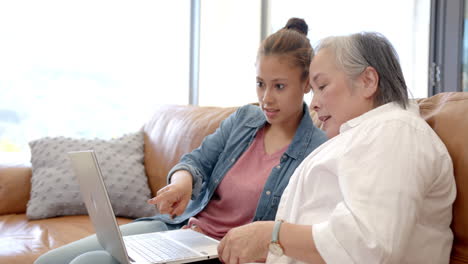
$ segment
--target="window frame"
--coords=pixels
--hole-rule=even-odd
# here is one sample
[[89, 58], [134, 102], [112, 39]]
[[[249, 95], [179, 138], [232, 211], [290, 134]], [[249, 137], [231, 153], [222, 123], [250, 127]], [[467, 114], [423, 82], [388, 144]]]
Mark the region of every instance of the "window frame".
[[462, 83], [462, 66], [463, 44], [463, 25], [465, 5], [465, 0], [431, 0], [430, 44], [429, 65], [429, 80], [428, 95], [431, 96], [443, 92], [458, 92], [463, 90]]

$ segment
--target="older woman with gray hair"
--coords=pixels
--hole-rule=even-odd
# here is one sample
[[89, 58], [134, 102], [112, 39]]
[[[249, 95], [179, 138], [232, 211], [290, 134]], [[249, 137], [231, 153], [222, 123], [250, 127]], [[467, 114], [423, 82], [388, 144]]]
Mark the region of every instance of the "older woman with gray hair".
[[231, 230], [219, 244], [220, 259], [226, 263], [242, 263], [256, 261], [274, 263], [448, 263], [453, 237], [450, 227], [452, 215], [452, 204], [456, 195], [452, 162], [446, 147], [435, 133], [420, 116], [418, 106], [408, 100], [408, 92], [396, 52], [388, 40], [378, 33], [359, 33], [347, 36], [330, 37], [320, 41], [310, 67], [310, 82], [314, 93], [312, 105], [323, 125], [323, 129], [330, 139], [309, 155], [295, 171], [281, 199], [275, 221], [257, 222]]

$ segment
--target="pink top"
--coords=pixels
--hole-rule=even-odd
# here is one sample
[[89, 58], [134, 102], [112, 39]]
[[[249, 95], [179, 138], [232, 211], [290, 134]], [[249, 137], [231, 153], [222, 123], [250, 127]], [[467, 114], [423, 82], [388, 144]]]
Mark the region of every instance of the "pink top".
[[258, 132], [251, 146], [245, 151], [234, 165], [227, 173], [217, 188], [212, 198], [204, 210], [189, 220], [189, 226], [196, 225], [207, 235], [219, 240], [232, 228], [246, 224], [251, 222], [255, 213], [260, 195], [273, 167], [279, 164], [281, 156], [288, 146], [286, 146], [275, 153], [270, 155], [265, 152], [264, 143], [264, 127], [258, 131]]

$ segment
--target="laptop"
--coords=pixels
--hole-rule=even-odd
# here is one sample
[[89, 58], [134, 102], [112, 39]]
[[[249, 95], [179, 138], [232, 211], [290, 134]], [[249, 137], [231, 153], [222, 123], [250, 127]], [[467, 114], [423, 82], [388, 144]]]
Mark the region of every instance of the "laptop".
[[90, 150], [88, 151], [77, 151], [68, 153], [74, 171], [78, 180], [81, 194], [96, 232], [97, 238], [102, 247], [117, 260], [122, 264], [141, 263], [187, 263], [217, 258], [217, 251], [218, 241], [201, 233], [188, 229], [183, 229], [126, 236], [122, 236], [115, 217], [103, 179], [101, 171], [94, 151]]

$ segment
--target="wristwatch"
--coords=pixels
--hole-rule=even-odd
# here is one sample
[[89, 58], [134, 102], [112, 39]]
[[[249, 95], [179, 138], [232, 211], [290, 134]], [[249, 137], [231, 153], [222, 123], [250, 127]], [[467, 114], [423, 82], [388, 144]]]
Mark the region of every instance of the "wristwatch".
[[281, 225], [283, 222], [283, 220], [276, 220], [274, 226], [272, 234], [272, 238], [270, 243], [269, 246], [269, 251], [273, 254], [278, 256], [282, 256], [284, 253], [284, 252], [283, 248], [279, 242], [279, 233]]

